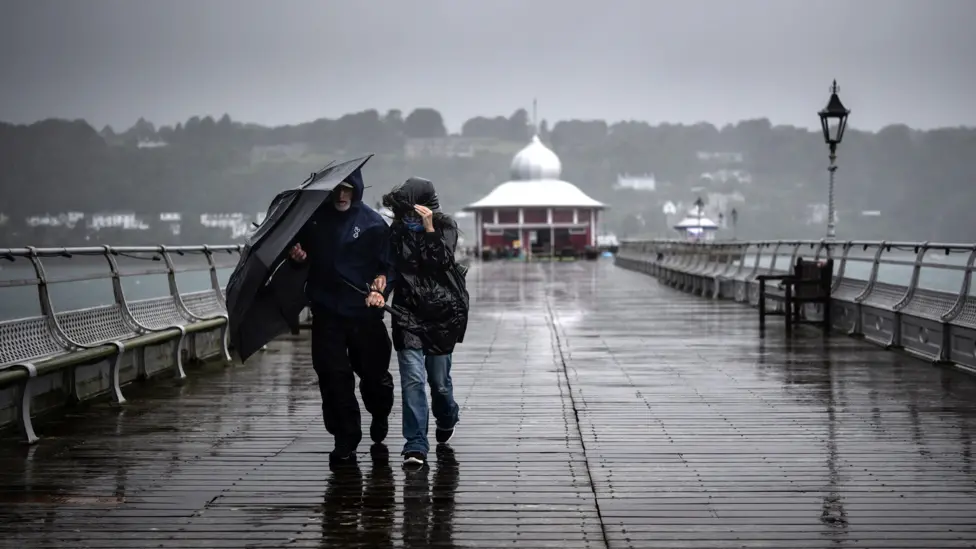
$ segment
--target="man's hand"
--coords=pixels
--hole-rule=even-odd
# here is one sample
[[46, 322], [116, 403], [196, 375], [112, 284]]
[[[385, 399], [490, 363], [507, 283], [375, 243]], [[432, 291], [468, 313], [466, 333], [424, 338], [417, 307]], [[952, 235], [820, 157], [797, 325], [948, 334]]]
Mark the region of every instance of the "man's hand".
[[382, 294], [374, 291], [367, 296], [366, 301], [366, 305], [369, 307], [375, 307], [382, 308], [385, 304], [385, 300]]
[[300, 262], [304, 262], [307, 257], [306, 253], [303, 249], [300, 243], [291, 248], [289, 253], [290, 257], [295, 261]]
[[420, 205], [414, 205], [415, 210], [421, 218], [424, 227], [426, 232], [430, 233], [434, 232], [433, 222], [432, 220], [433, 212], [428, 208], [424, 206]]
[[387, 279], [385, 275], [378, 275], [373, 282], [370, 289], [382, 293], [385, 291], [387, 283]]

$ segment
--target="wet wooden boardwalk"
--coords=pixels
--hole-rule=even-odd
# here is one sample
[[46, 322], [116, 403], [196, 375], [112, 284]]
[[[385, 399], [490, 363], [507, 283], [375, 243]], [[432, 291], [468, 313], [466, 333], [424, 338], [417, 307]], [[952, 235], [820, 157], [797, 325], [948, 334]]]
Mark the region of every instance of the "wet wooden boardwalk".
[[34, 448], [0, 441], [0, 547], [637, 547], [920, 547], [976, 547], [976, 481], [972, 453], [976, 422], [976, 381], [839, 335], [824, 341], [812, 328], [787, 339], [774, 321], [760, 340], [755, 310], [730, 302], [714, 302], [660, 287], [653, 279], [608, 265], [581, 262], [549, 265], [489, 264], [474, 267], [469, 276], [473, 307], [468, 339], [455, 355], [454, 376], [462, 416], [451, 454], [432, 455], [429, 469], [405, 475], [399, 465], [399, 415], [392, 418], [389, 461], [371, 459], [364, 443], [358, 469], [335, 476], [326, 465], [331, 442], [324, 429], [306, 340], [282, 340], [251, 365], [194, 373], [183, 387], [156, 384], [118, 411], [103, 403], [39, 426], [47, 437]]

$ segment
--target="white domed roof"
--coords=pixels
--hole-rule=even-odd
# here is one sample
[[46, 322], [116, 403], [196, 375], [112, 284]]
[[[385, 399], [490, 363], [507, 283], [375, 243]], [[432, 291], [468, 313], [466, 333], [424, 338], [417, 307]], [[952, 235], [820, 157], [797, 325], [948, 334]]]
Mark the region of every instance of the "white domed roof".
[[600, 209], [605, 208], [604, 204], [590, 197], [575, 185], [565, 181], [550, 179], [541, 179], [529, 181], [509, 181], [498, 186], [490, 193], [480, 200], [468, 206], [464, 210], [472, 210], [490, 208], [527, 207], [546, 207], [587, 208]]
[[528, 145], [516, 154], [512, 161], [510, 169], [512, 180], [517, 181], [548, 180], [559, 180], [561, 173], [561, 162], [558, 156], [541, 142], [536, 134]]
[[488, 195], [464, 208], [467, 211], [491, 208], [536, 207], [580, 208], [603, 209], [606, 205], [590, 197], [575, 185], [559, 179], [561, 172], [561, 162], [556, 154], [542, 143], [536, 134], [530, 143], [515, 156], [511, 164], [511, 180], [498, 186]]

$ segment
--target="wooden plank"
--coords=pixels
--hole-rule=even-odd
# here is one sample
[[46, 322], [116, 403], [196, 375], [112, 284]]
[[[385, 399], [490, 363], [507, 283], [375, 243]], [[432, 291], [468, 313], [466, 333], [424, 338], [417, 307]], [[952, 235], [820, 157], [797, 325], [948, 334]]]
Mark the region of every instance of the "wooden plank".
[[120, 409], [101, 402], [46, 421], [43, 441], [29, 448], [8, 437], [0, 441], [0, 541], [1, 547], [373, 547], [396, 546], [467, 547], [972, 547], [976, 542], [976, 477], [971, 456], [976, 414], [976, 380], [844, 337], [823, 339], [816, 328], [799, 327], [791, 339], [773, 322], [760, 340], [755, 310], [734, 303], [707, 300], [659, 286], [653, 279], [599, 261], [549, 264], [495, 263], [476, 265], [468, 276], [473, 306], [467, 339], [455, 354], [453, 376], [462, 419], [450, 453], [432, 454], [428, 469], [408, 474], [399, 467], [399, 396], [391, 422], [390, 460], [373, 459], [366, 443], [361, 446], [358, 469], [333, 474], [326, 463], [332, 442], [322, 426], [319, 397], [305, 336], [285, 338], [249, 365], [195, 371], [184, 386], [155, 383]]

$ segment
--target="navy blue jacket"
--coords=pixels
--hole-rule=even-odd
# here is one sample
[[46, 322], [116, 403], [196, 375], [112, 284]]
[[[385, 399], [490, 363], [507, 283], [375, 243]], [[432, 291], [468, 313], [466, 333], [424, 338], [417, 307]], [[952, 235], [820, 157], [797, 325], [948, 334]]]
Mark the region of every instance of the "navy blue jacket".
[[346, 317], [383, 316], [383, 309], [366, 307], [365, 295], [349, 287], [344, 280], [365, 291], [377, 275], [384, 274], [392, 281], [393, 271], [389, 255], [390, 229], [381, 215], [362, 202], [364, 186], [361, 174], [358, 169], [346, 180], [354, 186], [352, 204], [346, 212], [338, 212], [330, 200], [324, 203], [301, 230], [296, 240], [306, 253], [309, 270], [305, 291], [311, 304], [334, 314]]

